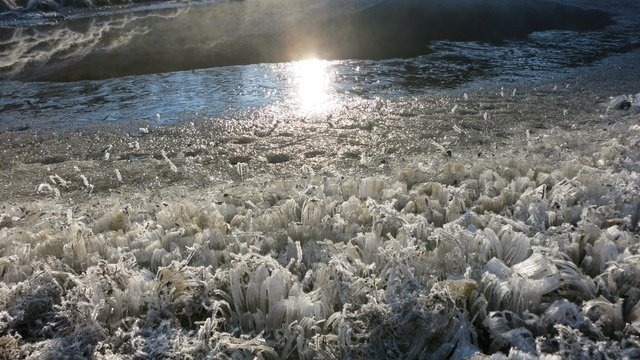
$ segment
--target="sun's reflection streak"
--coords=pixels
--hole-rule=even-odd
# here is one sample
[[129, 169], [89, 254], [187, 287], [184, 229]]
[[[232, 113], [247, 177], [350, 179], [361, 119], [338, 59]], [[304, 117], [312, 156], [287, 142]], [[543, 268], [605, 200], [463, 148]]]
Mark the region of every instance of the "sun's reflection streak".
[[316, 114], [325, 112], [330, 110], [333, 105], [332, 87], [328, 61], [312, 59], [305, 60], [294, 62], [291, 69], [295, 91], [292, 95], [295, 97], [295, 102], [298, 104], [300, 112]]

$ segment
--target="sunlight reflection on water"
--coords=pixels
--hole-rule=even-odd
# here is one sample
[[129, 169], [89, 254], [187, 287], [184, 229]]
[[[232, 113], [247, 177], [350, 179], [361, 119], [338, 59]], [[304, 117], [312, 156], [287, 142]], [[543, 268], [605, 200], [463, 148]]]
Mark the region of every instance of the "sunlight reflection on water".
[[292, 94], [295, 98], [295, 102], [299, 104], [299, 111], [308, 114], [317, 114], [329, 111], [335, 104], [335, 100], [332, 95], [333, 91], [331, 75], [329, 69], [330, 62], [316, 59], [308, 59], [291, 63], [291, 72], [294, 83], [295, 90]]

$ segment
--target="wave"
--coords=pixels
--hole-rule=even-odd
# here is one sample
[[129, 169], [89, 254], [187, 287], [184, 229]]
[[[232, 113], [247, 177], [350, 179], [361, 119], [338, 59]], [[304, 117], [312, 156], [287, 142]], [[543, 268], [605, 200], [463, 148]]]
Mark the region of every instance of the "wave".
[[263, 0], [223, 2], [144, 11], [105, 14], [72, 18], [37, 26], [22, 26], [0, 29], [0, 77], [33, 80], [62, 80], [93, 79], [231, 65], [286, 61], [312, 57], [331, 59], [374, 59], [417, 56], [429, 52], [428, 42], [439, 39], [497, 41], [525, 36], [531, 32], [550, 29], [584, 30], [601, 28], [611, 23], [611, 17], [602, 11], [588, 10], [541, 1], [408, 0], [394, 1], [364, 1], [344, 3], [339, 1], [287, 1]]

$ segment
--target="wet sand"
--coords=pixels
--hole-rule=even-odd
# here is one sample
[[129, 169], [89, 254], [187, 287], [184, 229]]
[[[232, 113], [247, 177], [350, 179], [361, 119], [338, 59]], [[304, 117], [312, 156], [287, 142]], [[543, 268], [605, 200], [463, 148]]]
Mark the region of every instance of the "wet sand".
[[[449, 161], [472, 163], [478, 158], [489, 158], [520, 149], [528, 131], [533, 135], [557, 128], [574, 132], [579, 137], [608, 138], [608, 130], [621, 119], [635, 115], [634, 110], [608, 113], [602, 104], [609, 101], [609, 97], [638, 92], [632, 75], [638, 68], [638, 55], [632, 53], [614, 57], [595, 66], [571, 70], [570, 75], [528, 84], [505, 81], [477, 82], [455, 90], [434, 91], [422, 96], [390, 98], [360, 99], [335, 109], [329, 114], [301, 116], [289, 114], [260, 117], [260, 111], [248, 118], [210, 119], [159, 126], [142, 121], [129, 123], [91, 122], [72, 124], [29, 124], [25, 130], [20, 124], [3, 124], [0, 134], [0, 196], [7, 201], [14, 200], [27, 201], [34, 198], [39, 184], [48, 182], [49, 176], [56, 174], [68, 181], [68, 187], [61, 188], [61, 198], [88, 198], [104, 196], [112, 192], [128, 193], [146, 190], [173, 193], [172, 187], [199, 189], [254, 179], [263, 181], [296, 175], [303, 165], [319, 173], [344, 173], [359, 176], [378, 174], [389, 175], [418, 161], [440, 166]], [[89, 193], [80, 178], [83, 173], [94, 187]], [[175, 173], [162, 155], [163, 150], [179, 171]], [[115, 168], [121, 172], [122, 182], [115, 177]], [[444, 152], [434, 142], [445, 147]]]

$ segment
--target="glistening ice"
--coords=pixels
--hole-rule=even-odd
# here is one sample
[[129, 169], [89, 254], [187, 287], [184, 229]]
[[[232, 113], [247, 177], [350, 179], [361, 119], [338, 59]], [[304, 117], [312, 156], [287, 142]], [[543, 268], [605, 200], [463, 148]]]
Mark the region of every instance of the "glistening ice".
[[[469, 154], [432, 163], [408, 163], [389, 175], [356, 176], [322, 169], [266, 183], [248, 172], [234, 182], [194, 195], [188, 188], [172, 187], [173, 195], [152, 197], [141, 193], [99, 194], [101, 183], [79, 172], [46, 177], [30, 201], [3, 204], [0, 225], [0, 304], [0, 351], [7, 358], [189, 359], [433, 358], [557, 359], [564, 358], [638, 358], [640, 330], [639, 181], [640, 129], [636, 107], [611, 122], [606, 138], [589, 127], [574, 130], [550, 129], [527, 134], [524, 143], [495, 150], [493, 157]], [[153, 164], [167, 177], [186, 170], [184, 161], [161, 151]], [[86, 203], [71, 203], [65, 197], [70, 185], [86, 195]], [[111, 181], [119, 183], [128, 179], [110, 168]]]

